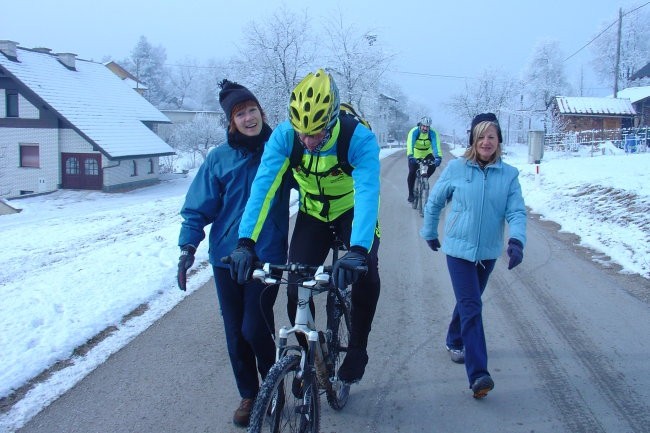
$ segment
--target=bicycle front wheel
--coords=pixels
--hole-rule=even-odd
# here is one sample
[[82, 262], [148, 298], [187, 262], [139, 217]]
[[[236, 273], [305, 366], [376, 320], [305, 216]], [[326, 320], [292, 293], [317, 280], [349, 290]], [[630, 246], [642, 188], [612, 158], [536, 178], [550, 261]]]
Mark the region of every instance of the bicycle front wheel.
[[347, 289], [343, 291], [338, 291], [338, 297], [336, 292], [331, 292], [328, 298], [326, 309], [327, 313], [327, 324], [328, 370], [330, 373], [330, 383], [325, 387], [327, 399], [330, 406], [336, 410], [340, 410], [346, 405], [349, 394], [349, 385], [338, 380], [336, 373], [347, 351], [349, 341], [351, 298], [351, 291]]
[[425, 208], [429, 193], [429, 185], [427, 180], [423, 180], [422, 186], [421, 189], [421, 195], [419, 209], [420, 216], [423, 217], [424, 215], [424, 208]]
[[301, 356], [293, 354], [282, 357], [270, 370], [260, 388], [252, 410], [248, 433], [260, 433], [264, 432], [277, 433], [318, 433], [320, 424], [320, 399], [315, 374], [309, 374], [299, 377]]
[[414, 199], [412, 203], [412, 207], [413, 209], [417, 209], [419, 201], [420, 190], [419, 187], [419, 176], [417, 176], [415, 181], [413, 195]]

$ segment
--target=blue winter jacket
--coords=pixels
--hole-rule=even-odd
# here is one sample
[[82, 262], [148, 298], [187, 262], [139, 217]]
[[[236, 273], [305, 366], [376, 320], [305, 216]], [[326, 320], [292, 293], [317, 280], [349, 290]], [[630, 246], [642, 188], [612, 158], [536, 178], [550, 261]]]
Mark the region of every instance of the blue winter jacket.
[[426, 240], [438, 239], [438, 225], [441, 212], [447, 203], [451, 203], [446, 215], [442, 251], [450, 256], [474, 262], [482, 260], [499, 258], [503, 250], [505, 221], [508, 221], [509, 237], [517, 239], [525, 246], [526, 240], [526, 210], [518, 177], [518, 170], [500, 160], [482, 170], [477, 163], [461, 158], [450, 161], [432, 189], [425, 208], [424, 221], [420, 234]]
[[[237, 247], [239, 224], [256, 174], [260, 163], [263, 147], [255, 154], [242, 149], [234, 149], [226, 143], [211, 150], [206, 159], [199, 169], [187, 193], [181, 213], [183, 220], [178, 243], [180, 247], [189, 243], [196, 247], [205, 238], [204, 227], [212, 223], [209, 236], [209, 258], [212, 265], [224, 268], [229, 267], [219, 260], [228, 255]], [[262, 228], [255, 249], [260, 260], [275, 263], [285, 263], [287, 258], [288, 242], [290, 182], [283, 183], [271, 201], [269, 215]]]
[[[350, 141], [348, 156], [349, 163], [355, 168], [352, 172], [354, 200], [350, 204], [354, 209], [350, 246], [360, 246], [370, 250], [373, 242], [377, 223], [379, 207], [380, 176], [379, 148], [375, 135], [368, 129], [358, 124]], [[260, 168], [252, 188], [251, 195], [246, 207], [239, 230], [239, 237], [248, 238], [258, 241], [259, 228], [266, 222], [269, 206], [269, 200], [275, 193], [286, 173], [291, 173], [290, 158], [294, 142], [294, 129], [289, 121], [285, 121], [276, 127], [266, 145]], [[336, 137], [333, 135], [329, 142], [318, 152], [313, 155], [315, 159], [336, 155]], [[305, 192], [300, 191], [301, 198]]]

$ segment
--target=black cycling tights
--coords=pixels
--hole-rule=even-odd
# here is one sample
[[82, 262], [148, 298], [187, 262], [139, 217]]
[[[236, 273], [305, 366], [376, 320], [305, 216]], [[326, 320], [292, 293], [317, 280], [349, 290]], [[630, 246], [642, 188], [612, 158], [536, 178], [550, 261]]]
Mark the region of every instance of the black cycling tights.
[[[338, 237], [349, 248], [349, 244], [354, 210], [351, 209], [332, 222], [324, 222], [299, 211], [297, 217], [291, 240], [289, 251], [289, 261], [309, 265], [318, 265], [323, 264], [328, 255], [334, 236], [329, 226], [332, 225]], [[366, 348], [380, 292], [380, 281], [378, 269], [378, 256], [379, 238], [375, 235], [372, 247], [368, 255], [368, 273], [352, 286], [352, 305], [351, 314], [350, 347], [357, 347]], [[289, 284], [287, 290], [288, 299], [287, 310], [290, 321], [293, 325], [297, 306], [298, 287], [293, 284]], [[315, 308], [312, 300], [309, 308], [315, 318]], [[290, 283], [295, 282], [296, 278], [290, 275]]]

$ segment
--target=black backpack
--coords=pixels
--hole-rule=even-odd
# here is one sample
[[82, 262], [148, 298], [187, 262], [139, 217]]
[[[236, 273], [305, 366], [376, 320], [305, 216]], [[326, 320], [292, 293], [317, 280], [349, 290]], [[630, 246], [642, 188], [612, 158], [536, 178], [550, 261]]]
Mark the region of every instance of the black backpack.
[[[350, 176], [354, 168], [349, 162], [348, 154], [351, 138], [357, 125], [360, 123], [371, 130], [370, 124], [364, 119], [359, 116], [350, 104], [345, 103], [341, 103], [339, 116], [340, 124], [340, 129], [337, 141], [337, 156], [338, 164], [332, 168], [332, 171], [339, 169]], [[304, 149], [298, 138], [296, 133], [294, 133], [294, 141], [290, 158], [290, 167], [294, 169], [301, 166]], [[300, 168], [305, 169], [305, 167]]]

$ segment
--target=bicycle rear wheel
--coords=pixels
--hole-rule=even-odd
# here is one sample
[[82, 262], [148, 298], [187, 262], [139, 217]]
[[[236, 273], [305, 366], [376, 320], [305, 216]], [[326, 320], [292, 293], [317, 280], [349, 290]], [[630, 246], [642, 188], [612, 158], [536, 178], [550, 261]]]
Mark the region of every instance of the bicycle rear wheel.
[[318, 433], [320, 424], [320, 399], [315, 374], [307, 374], [300, 378], [296, 375], [300, 372], [300, 355], [286, 355], [275, 363], [267, 375], [258, 393], [251, 415], [248, 433], [260, 433], [264, 432], [277, 433]]
[[349, 340], [351, 300], [351, 292], [349, 288], [343, 291], [337, 289], [339, 296], [333, 291], [329, 293], [326, 307], [327, 315], [327, 333], [326, 337], [328, 349], [328, 357], [327, 362], [330, 379], [330, 383], [324, 386], [329, 406], [336, 410], [340, 410], [346, 405], [349, 395], [349, 384], [345, 384], [336, 377], [336, 373], [347, 351]]

